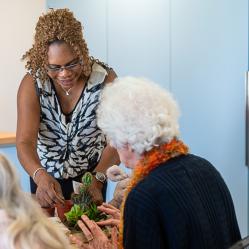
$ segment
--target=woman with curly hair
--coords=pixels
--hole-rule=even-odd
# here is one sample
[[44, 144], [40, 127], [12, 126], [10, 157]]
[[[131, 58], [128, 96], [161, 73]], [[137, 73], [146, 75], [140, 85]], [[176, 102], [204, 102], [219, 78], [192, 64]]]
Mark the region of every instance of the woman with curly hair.
[[108, 167], [119, 162], [118, 152], [107, 144], [106, 138], [96, 124], [96, 110], [99, 100], [99, 96], [105, 84], [112, 81], [116, 76], [115, 72], [106, 65], [89, 56], [88, 48], [84, 39], [82, 25], [68, 9], [58, 9], [49, 11], [40, 17], [36, 26], [33, 46], [23, 56], [28, 72], [24, 77], [20, 85], [18, 92], [17, 151], [20, 162], [31, 177], [31, 192], [35, 193], [40, 205], [44, 207], [50, 206], [56, 203], [63, 203], [65, 199], [69, 199], [73, 191], [72, 180], [80, 181], [83, 174], [87, 171], [93, 172], [95, 176], [91, 189], [92, 194], [97, 204], [102, 202], [106, 183], [105, 172]]

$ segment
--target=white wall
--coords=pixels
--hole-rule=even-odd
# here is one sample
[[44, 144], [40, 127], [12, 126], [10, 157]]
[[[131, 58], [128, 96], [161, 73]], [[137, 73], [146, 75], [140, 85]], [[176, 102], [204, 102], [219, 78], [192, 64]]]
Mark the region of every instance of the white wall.
[[29, 49], [32, 44], [35, 25], [39, 17], [45, 10], [45, 0], [11, 0], [7, 1], [0, 1], [0, 28], [1, 32], [0, 47], [0, 53], [1, 57], [0, 62], [0, 118], [0, 131], [16, 131], [16, 94], [20, 81], [25, 73], [24, 63], [20, 59], [25, 51]]

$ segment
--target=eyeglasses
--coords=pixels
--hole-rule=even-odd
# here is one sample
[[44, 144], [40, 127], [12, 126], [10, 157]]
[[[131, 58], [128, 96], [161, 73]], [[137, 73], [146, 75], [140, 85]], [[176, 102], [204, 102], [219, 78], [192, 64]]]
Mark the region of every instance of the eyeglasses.
[[64, 71], [62, 70], [67, 70], [71, 71], [75, 70], [80, 66], [82, 65], [82, 60], [78, 60], [80, 61], [74, 62], [73, 63], [63, 66], [58, 66], [48, 65], [47, 67], [47, 71], [50, 73], [58, 73]]

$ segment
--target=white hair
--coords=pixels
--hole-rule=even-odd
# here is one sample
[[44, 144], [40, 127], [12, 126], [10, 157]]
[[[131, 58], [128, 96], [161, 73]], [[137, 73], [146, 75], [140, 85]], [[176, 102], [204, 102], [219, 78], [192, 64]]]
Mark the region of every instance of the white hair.
[[6, 215], [8, 222], [5, 227], [5, 229], [1, 229], [0, 234], [1, 239], [0, 244], [0, 249], [43, 249], [47, 248], [52, 249], [65, 249], [70, 247], [69, 241], [64, 233], [58, 229], [58, 227], [49, 220], [42, 211], [38, 204], [34, 201], [28, 193], [24, 193], [21, 189], [19, 178], [15, 169], [4, 156], [0, 154], [0, 209], [3, 210]]
[[168, 91], [153, 82], [143, 78], [127, 77], [117, 79], [112, 83], [106, 85], [102, 93], [100, 103], [97, 112], [97, 121], [99, 126], [107, 136], [112, 146], [119, 148], [121, 148], [128, 143], [136, 153], [141, 154], [146, 151], [150, 150], [155, 146], [168, 142], [179, 135], [179, 123], [178, 125], [179, 110], [176, 102]]

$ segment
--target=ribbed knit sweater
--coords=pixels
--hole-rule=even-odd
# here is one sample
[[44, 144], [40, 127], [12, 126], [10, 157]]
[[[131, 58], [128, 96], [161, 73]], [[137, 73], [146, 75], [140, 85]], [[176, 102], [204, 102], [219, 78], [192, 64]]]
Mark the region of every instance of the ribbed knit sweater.
[[224, 181], [218, 171], [205, 159], [190, 154], [186, 156], [180, 156], [160, 165], [132, 189], [127, 198], [124, 211], [124, 249], [159, 249], [163, 248], [168, 249], [226, 249], [241, 238], [234, 209], [232, 198]]

